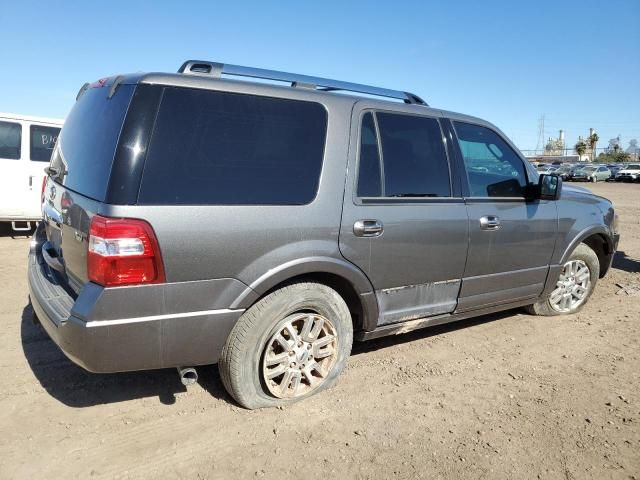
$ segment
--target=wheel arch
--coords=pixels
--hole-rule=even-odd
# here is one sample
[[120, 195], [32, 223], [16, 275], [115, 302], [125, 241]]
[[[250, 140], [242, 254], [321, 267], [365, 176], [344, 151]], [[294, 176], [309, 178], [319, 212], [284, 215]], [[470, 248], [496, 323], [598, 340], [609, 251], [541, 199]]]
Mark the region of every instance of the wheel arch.
[[375, 329], [377, 324], [379, 311], [375, 292], [369, 280], [363, 272], [354, 265], [345, 261], [328, 257], [311, 257], [292, 261], [270, 270], [250, 284], [248, 288], [234, 301], [230, 308], [248, 308], [260, 299], [277, 289], [289, 284], [307, 281], [321, 283], [330, 287], [337, 291], [347, 303], [354, 325], [354, 331]]
[[605, 226], [599, 225], [586, 228], [578, 234], [566, 248], [559, 262], [562, 265], [567, 262], [571, 254], [579, 244], [584, 243], [592, 249], [597, 255], [600, 265], [599, 277], [602, 278], [607, 272], [610, 266], [612, 257], [614, 253], [614, 246], [608, 230]]

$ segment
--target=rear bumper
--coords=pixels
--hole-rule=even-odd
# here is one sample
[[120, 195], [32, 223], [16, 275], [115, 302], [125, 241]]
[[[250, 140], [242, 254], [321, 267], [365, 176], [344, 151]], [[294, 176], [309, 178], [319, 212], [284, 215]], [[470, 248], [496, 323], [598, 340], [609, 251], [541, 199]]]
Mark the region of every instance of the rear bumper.
[[[216, 363], [228, 335], [243, 311], [220, 308], [176, 313], [171, 311], [175, 304], [167, 306], [171, 297], [171, 285], [155, 285], [151, 298], [157, 297], [158, 302], [144, 306], [150, 294], [144, 287], [128, 288], [129, 306], [113, 300], [123, 299], [122, 292], [112, 292], [89, 282], [76, 298], [59, 283], [55, 274], [42, 259], [33, 247], [28, 259], [28, 281], [32, 306], [42, 325], [52, 339], [73, 362], [92, 372], [103, 373], [164, 368], [185, 365], [199, 365]], [[118, 319], [108, 314], [114, 312], [119, 314]], [[131, 290], [138, 290], [139, 295], [131, 295]], [[132, 316], [121, 315], [128, 310]], [[111, 303], [112, 308], [104, 309]]]

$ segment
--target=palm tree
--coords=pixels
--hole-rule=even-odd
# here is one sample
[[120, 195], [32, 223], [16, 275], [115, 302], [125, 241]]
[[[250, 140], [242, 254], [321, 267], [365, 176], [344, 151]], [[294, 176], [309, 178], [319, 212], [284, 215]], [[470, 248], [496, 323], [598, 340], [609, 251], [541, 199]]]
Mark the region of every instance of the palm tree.
[[595, 151], [598, 140], [599, 142], [599, 137], [597, 133], [593, 132], [588, 138], [587, 140], [591, 150], [591, 154], [592, 162], [595, 158]]
[[576, 144], [575, 144], [574, 148], [577, 154], [582, 158], [582, 157], [586, 151], [587, 147], [587, 144], [581, 139], [580, 138]]

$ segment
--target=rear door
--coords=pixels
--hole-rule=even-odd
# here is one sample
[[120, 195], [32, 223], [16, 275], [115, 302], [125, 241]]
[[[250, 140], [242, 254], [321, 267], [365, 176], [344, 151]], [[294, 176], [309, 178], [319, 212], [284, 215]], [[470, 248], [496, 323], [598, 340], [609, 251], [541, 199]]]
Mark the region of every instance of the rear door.
[[457, 134], [457, 153], [463, 158], [463, 168], [466, 172], [465, 198], [469, 217], [470, 247], [457, 311], [464, 311], [536, 297], [542, 292], [556, 240], [558, 225], [556, 202], [543, 200], [527, 201], [525, 197], [527, 183], [536, 179], [525, 167], [525, 162], [499, 133], [486, 126], [454, 120], [453, 125]]
[[0, 117], [0, 220], [9, 220], [13, 218], [19, 218], [23, 215], [27, 184], [25, 175], [26, 171], [23, 159], [24, 155], [22, 123], [16, 120]]
[[41, 215], [41, 188], [44, 175], [44, 168], [48, 165], [60, 131], [60, 127], [56, 126], [36, 123], [25, 123], [25, 133], [28, 146], [28, 157], [24, 159], [26, 171], [25, 215], [30, 218], [39, 218]]
[[380, 310], [379, 325], [387, 324], [451, 312], [455, 309], [467, 255], [468, 237], [468, 219], [466, 209], [456, 181], [452, 179], [444, 136], [437, 114], [422, 114], [382, 111], [369, 108], [366, 102], [359, 102], [353, 112], [348, 175], [340, 234], [341, 253], [365, 272], [375, 288]]

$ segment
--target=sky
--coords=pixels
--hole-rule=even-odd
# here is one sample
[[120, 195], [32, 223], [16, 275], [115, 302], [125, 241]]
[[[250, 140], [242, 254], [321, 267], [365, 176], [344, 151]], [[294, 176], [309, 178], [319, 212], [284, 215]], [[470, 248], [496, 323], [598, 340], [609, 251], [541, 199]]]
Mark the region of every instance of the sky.
[[539, 119], [545, 115], [545, 141], [563, 128], [570, 146], [592, 126], [599, 133], [601, 146], [620, 134], [624, 148], [632, 138], [640, 138], [640, 0], [540, 0], [533, 2], [485, 0], [432, 1], [252, 2], [180, 1], [36, 2], [3, 0], [0, 10], [0, 41], [2, 56], [0, 75], [0, 111], [32, 115], [64, 118], [74, 103], [77, 91], [85, 82], [120, 73], [147, 71], [174, 72], [186, 59], [202, 59], [313, 75], [415, 92], [432, 106], [477, 116], [493, 122], [507, 134], [521, 150], [534, 149], [538, 145]]

